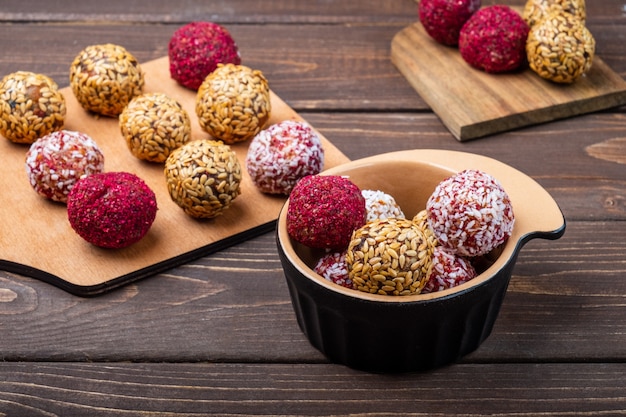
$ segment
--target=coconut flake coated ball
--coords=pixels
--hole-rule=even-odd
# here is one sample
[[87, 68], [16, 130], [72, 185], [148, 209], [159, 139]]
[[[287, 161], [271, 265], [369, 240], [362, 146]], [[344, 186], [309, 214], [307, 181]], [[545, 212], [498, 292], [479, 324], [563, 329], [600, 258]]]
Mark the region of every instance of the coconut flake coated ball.
[[505, 5], [493, 5], [484, 8], [474, 13], [462, 28], [459, 37], [459, 50], [462, 57], [468, 64], [489, 73], [496, 73], [512, 71], [523, 65], [526, 61], [525, 45], [529, 30], [528, 25], [517, 12]]
[[460, 31], [465, 22], [481, 7], [481, 0], [420, 0], [418, 8], [419, 17], [422, 24], [427, 33], [436, 41], [445, 45], [453, 46], [458, 44]]
[[235, 41], [230, 34], [224, 27], [212, 22], [199, 21], [189, 23], [175, 31], [168, 44], [169, 67], [171, 77], [183, 86], [196, 91], [207, 76], [215, 70], [220, 63], [240, 64], [241, 60], [239, 51]]
[[303, 122], [287, 120], [273, 125], [257, 134], [250, 143], [246, 159], [246, 168], [255, 185], [264, 193], [288, 195], [298, 181], [304, 176], [317, 174], [322, 170], [324, 162], [324, 152], [320, 138], [310, 126]]
[[31, 145], [26, 155], [26, 171], [30, 184], [39, 195], [54, 201], [65, 203], [72, 188], [77, 181], [89, 175], [102, 172], [104, 168], [104, 156], [95, 141], [87, 135], [80, 132], [61, 130], [49, 134], [39, 139]]
[[88, 242], [99, 247], [116, 249], [126, 247], [141, 240], [147, 233], [156, 217], [157, 205], [155, 194], [142, 179], [132, 173], [122, 172], [108, 172], [90, 175], [78, 181], [70, 192], [67, 203], [68, 218], [71, 226], [80, 236]]
[[427, 202], [428, 222], [439, 243], [461, 256], [477, 256], [486, 254], [507, 240], [512, 231], [514, 223], [514, 215], [509, 196], [497, 180], [489, 174], [476, 170], [465, 170], [444, 180], [437, 186]]
[[454, 287], [466, 282], [477, 276], [477, 273], [470, 261], [455, 254], [447, 248], [440, 246], [436, 246], [433, 255], [432, 267], [425, 286], [422, 290], [422, 293], [428, 293], [440, 291]]
[[391, 217], [400, 218], [404, 218], [405, 216], [401, 208], [395, 200], [394, 197], [380, 190], [362, 190], [362, 194], [365, 200], [367, 216], [367, 221], [372, 221], [378, 219], [385, 219]]
[[353, 288], [352, 282], [348, 275], [348, 272], [346, 262], [346, 251], [341, 252], [330, 252], [324, 255], [317, 263], [314, 268], [315, 272], [323, 277], [327, 280], [347, 288]]
[[339, 176], [311, 175], [301, 179], [293, 189], [290, 195], [286, 219], [287, 231], [292, 238], [302, 244], [314, 248], [334, 249], [343, 250], [348, 246], [353, 231], [363, 225], [366, 219], [365, 202], [360, 190], [354, 183], [347, 178]]

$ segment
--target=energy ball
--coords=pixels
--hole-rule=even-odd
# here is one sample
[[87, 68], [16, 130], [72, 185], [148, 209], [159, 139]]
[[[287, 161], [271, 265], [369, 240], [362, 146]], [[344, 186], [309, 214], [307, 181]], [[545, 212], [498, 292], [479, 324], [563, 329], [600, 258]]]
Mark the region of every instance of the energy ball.
[[139, 241], [147, 234], [155, 219], [157, 211], [157, 201], [154, 193], [142, 179], [132, 173], [124, 172], [109, 172], [90, 175], [78, 181], [69, 193], [67, 204], [68, 218], [71, 226], [82, 238], [93, 245], [105, 248], [117, 249], [129, 246]]
[[527, 39], [526, 52], [530, 68], [541, 77], [556, 83], [565, 84], [571, 84], [588, 72], [591, 68], [595, 52], [595, 40], [593, 36], [581, 20], [570, 14], [562, 14], [558, 13], [550, 15], [537, 23], [531, 29]]
[[477, 276], [477, 273], [470, 261], [465, 258], [458, 256], [448, 249], [442, 246], [436, 246], [434, 249], [432, 267], [425, 286], [421, 293], [428, 293], [440, 291], [454, 287], [469, 281]]
[[26, 144], [31, 144], [44, 135], [62, 129], [64, 125], [66, 113], [66, 105], [64, 97], [58, 89], [58, 85], [49, 76], [25, 71], [19, 71], [4, 76], [0, 82], [0, 133], [7, 139], [15, 143]]
[[585, 0], [528, 0], [525, 4], [522, 16], [531, 28], [538, 22], [549, 15], [555, 13], [563, 14], [568, 13], [573, 15], [578, 18], [584, 23], [586, 19], [586, 7]]
[[321, 257], [315, 266], [314, 271], [329, 281], [347, 288], [353, 288], [352, 282], [348, 275], [346, 260], [346, 251], [338, 252], [330, 252]]
[[190, 23], [176, 30], [170, 40], [168, 46], [169, 67], [171, 77], [180, 84], [189, 89], [197, 90], [207, 76], [215, 70], [220, 63], [224, 64], [229, 63], [239, 65], [241, 61], [239, 50], [234, 40], [228, 31], [216, 23], [200, 21]]
[[311, 175], [301, 179], [292, 190], [290, 195], [286, 218], [287, 231], [292, 238], [303, 245], [313, 248], [344, 250], [348, 246], [353, 231], [363, 225], [366, 219], [365, 202], [360, 190], [354, 183], [347, 178], [340, 176]]
[[436, 240], [428, 236], [418, 224], [409, 219], [388, 218], [369, 222], [355, 231], [349, 244], [346, 255], [349, 277], [353, 282], [355, 289], [374, 294], [402, 296], [407, 295], [419, 294], [426, 283], [432, 260]]
[[132, 154], [139, 159], [159, 163], [164, 162], [172, 151], [188, 142], [191, 136], [191, 121], [189, 116], [178, 101], [162, 93], [148, 93], [133, 98], [119, 116], [119, 123], [122, 135], [125, 139], [128, 147]]
[[255, 184], [262, 192], [270, 194], [281, 194], [288, 195], [299, 180], [304, 176], [317, 174], [322, 170], [324, 162], [324, 152], [320, 138], [307, 123], [297, 121], [287, 120], [273, 125], [259, 132], [252, 140], [249, 146], [246, 159], [246, 165], [247, 171]]
[[131, 99], [141, 94], [144, 86], [144, 74], [136, 58], [122, 46], [111, 44], [100, 44], [86, 47], [74, 59], [70, 67], [70, 86], [77, 100], [84, 109], [103, 116], [117, 117], [124, 109]]
[[380, 190], [368, 190], [362, 190], [362, 194], [365, 200], [366, 205], [367, 221], [371, 221], [379, 219], [385, 219], [391, 217], [404, 218], [405, 216], [401, 208], [395, 200], [394, 197]]
[[420, 20], [426, 32], [435, 40], [440, 43], [445, 45], [454, 46], [458, 44], [460, 31], [462, 27], [466, 22], [481, 6], [481, 0], [419, 0], [418, 12]]
[[42, 137], [33, 143], [26, 155], [26, 171], [30, 184], [38, 194], [48, 199], [59, 202], [66, 203], [70, 192], [75, 183], [86, 176], [102, 172], [104, 168], [104, 156], [95, 141], [87, 135], [80, 132], [62, 130], [54, 132]]
[[197, 91], [196, 111], [201, 128], [212, 136], [228, 144], [232, 144], [245, 141], [253, 137], [263, 129], [269, 119], [271, 111], [270, 91], [268, 83], [262, 72], [242, 65], [226, 64], [220, 64], [217, 69], [207, 76]]
[[498, 73], [512, 71], [522, 66], [526, 61], [526, 54], [525, 49], [529, 28], [527, 24], [517, 12], [505, 5], [494, 5], [485, 7], [474, 13], [461, 29], [459, 37], [459, 50], [462, 57], [467, 63], [474, 67], [489, 73]]
[[486, 254], [506, 241], [512, 232], [514, 223], [514, 215], [509, 196], [498, 181], [489, 174], [476, 170], [464, 170], [442, 181], [435, 189], [427, 201], [428, 222], [438, 242], [458, 255], [472, 257]]
[[193, 140], [173, 151], [165, 162], [165, 176], [168, 191], [172, 200], [187, 214], [195, 218], [212, 218], [222, 214], [234, 201], [241, 192], [240, 186], [242, 175], [241, 167], [234, 151], [227, 145], [220, 141], [203, 139], [201, 140]]

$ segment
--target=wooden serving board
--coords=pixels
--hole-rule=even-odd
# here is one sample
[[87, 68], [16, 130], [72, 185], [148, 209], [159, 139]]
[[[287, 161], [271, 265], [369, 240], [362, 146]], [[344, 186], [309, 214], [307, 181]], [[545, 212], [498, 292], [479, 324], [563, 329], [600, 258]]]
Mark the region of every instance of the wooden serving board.
[[608, 67], [598, 56], [594, 57], [592, 68], [584, 77], [569, 85], [561, 85], [542, 79], [530, 69], [506, 74], [489, 74], [472, 67], [464, 61], [456, 47], [448, 47], [434, 41], [425, 31], [421, 23], [417, 22], [396, 33], [391, 44], [391, 58], [393, 63], [459, 141], [469, 140], [530, 125], [542, 123], [626, 104], [626, 81]]
[[[66, 129], [84, 132], [95, 140], [105, 155], [105, 171], [125, 171], [134, 173], [142, 178], [156, 194], [158, 210], [155, 222], [149, 232], [140, 242], [123, 249], [115, 250], [98, 248], [86, 242], [75, 233], [69, 224], [65, 205], [49, 201], [39, 196], [29, 184], [24, 165], [28, 145], [18, 145], [1, 138], [0, 149], [3, 159], [0, 169], [1, 194], [0, 215], [2, 226], [0, 233], [0, 268], [48, 282], [76, 295], [89, 296], [103, 293], [133, 281], [147, 277], [271, 230], [286, 198], [267, 195], [259, 192], [246, 172], [245, 159], [249, 142], [233, 145], [244, 172], [240, 195], [223, 215], [209, 220], [196, 220], [185, 214], [170, 198], [166, 188], [163, 165], [142, 161], [132, 156], [120, 132], [117, 118], [98, 117], [83, 110], [68, 87], [62, 90], [67, 103]], [[162, 92], [179, 101], [188, 112], [192, 120], [192, 139], [209, 137], [199, 126], [195, 111], [195, 92], [182, 87], [170, 78], [168, 57], [164, 57], [141, 65], [145, 73], [146, 82], [144, 92]], [[300, 116], [272, 92], [272, 110], [270, 124], [289, 119], [302, 120]], [[326, 169], [348, 161], [347, 157], [322, 136]]]

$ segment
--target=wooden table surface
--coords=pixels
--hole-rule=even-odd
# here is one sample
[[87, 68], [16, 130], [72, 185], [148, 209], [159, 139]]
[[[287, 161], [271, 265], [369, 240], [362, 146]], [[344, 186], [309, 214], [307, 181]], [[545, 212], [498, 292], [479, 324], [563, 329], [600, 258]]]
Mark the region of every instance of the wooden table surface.
[[[53, 77], [63, 87], [68, 85], [68, 65], [79, 50], [90, 44], [110, 42], [126, 46], [141, 62], [167, 55], [167, 43], [174, 30], [191, 20], [209, 20], [225, 25], [237, 41], [245, 64], [263, 70], [274, 91], [353, 160], [387, 151], [420, 148], [462, 150], [496, 158], [532, 176], [554, 196], [567, 218], [567, 233], [558, 241], [532, 240], [521, 252], [495, 329], [483, 345], [458, 363], [431, 372], [396, 375], [368, 374], [330, 363], [310, 345], [297, 326], [271, 232], [179, 267], [94, 298], [81, 298], [37, 280], [0, 271], [0, 416], [49, 416], [334, 415], [527, 416], [626, 415], [626, 108], [622, 107], [460, 143], [450, 133], [390, 62], [390, 42], [396, 33], [417, 19], [414, 0], [338, 0], [290, 1], [268, 0], [92, 1], [4, 0], [0, 6], [0, 76], [18, 70], [41, 72]], [[597, 54], [619, 75], [626, 78], [626, 6], [619, 0], [588, 1], [588, 26], [597, 40]], [[521, 6], [522, 0], [501, 2]]]

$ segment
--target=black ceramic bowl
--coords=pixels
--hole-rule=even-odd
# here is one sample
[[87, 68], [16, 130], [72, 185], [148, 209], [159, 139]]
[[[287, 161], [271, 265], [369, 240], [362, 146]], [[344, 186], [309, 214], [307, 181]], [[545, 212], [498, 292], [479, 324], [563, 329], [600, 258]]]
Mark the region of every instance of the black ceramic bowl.
[[331, 361], [361, 370], [373, 372], [403, 372], [425, 370], [448, 364], [475, 350], [489, 335], [500, 309], [518, 253], [524, 244], [534, 238], [557, 239], [565, 232], [565, 220], [555, 201], [542, 187], [529, 177], [511, 167], [492, 159], [468, 153], [434, 150], [412, 150], [379, 155], [355, 161], [327, 170], [322, 174], [347, 176], [362, 189], [378, 189], [393, 195], [409, 219], [425, 207], [426, 201], [440, 181], [463, 169], [481, 169], [499, 180], [511, 199], [515, 216], [514, 230], [508, 241], [492, 253], [490, 264], [473, 280], [453, 288], [435, 293], [406, 296], [389, 296], [366, 293], [336, 285], [315, 273], [313, 268], [322, 253], [299, 244], [289, 237], [286, 226], [287, 201], [279, 216], [277, 227], [277, 245], [298, 324], [311, 343]]

